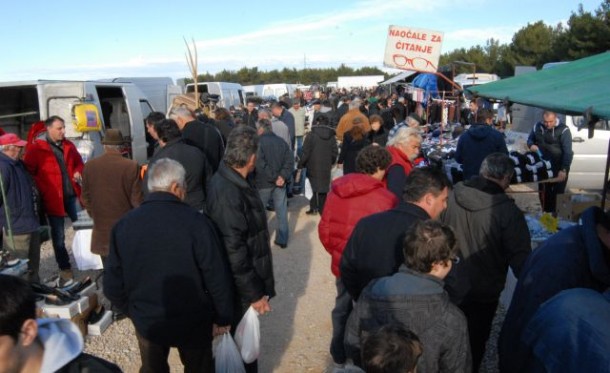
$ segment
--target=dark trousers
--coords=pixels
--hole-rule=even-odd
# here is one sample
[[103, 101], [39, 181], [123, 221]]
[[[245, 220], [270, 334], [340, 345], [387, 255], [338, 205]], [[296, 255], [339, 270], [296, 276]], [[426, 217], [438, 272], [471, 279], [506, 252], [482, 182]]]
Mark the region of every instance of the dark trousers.
[[[50, 227], [52, 243], [53, 248], [56, 261], [60, 270], [66, 270], [71, 269], [70, 260], [65, 243], [65, 217], [61, 216], [47, 215]], [[77, 220], [76, 197], [65, 198], [64, 205], [65, 211], [72, 221]]]
[[335, 306], [332, 312], [332, 319], [333, 333], [330, 348], [330, 352], [334, 362], [338, 364], [344, 364], [346, 360], [346, 354], [344, 344], [344, 338], [347, 320], [352, 310], [352, 299], [339, 277], [336, 281], [337, 294], [335, 302]]
[[555, 213], [556, 211], [557, 195], [564, 193], [566, 188], [567, 182], [567, 176], [565, 181], [557, 183], [540, 183], [538, 187], [539, 187], [539, 196], [541, 205], [544, 212]]
[[326, 199], [327, 193], [322, 193], [314, 192], [312, 197], [310, 200], [310, 209], [313, 210], [317, 211], [321, 214], [322, 214]]
[[465, 301], [458, 306], [465, 314], [468, 324], [469, 338], [472, 352], [473, 372], [478, 372], [482, 360], [485, 352], [485, 346], [490, 334], [492, 322], [497, 308], [498, 302], [487, 303], [470, 301]]
[[[138, 340], [142, 364], [140, 369], [140, 373], [170, 373], [169, 365], [167, 361], [170, 349], [170, 347], [156, 344], [146, 339], [136, 332], [136, 336]], [[206, 372], [214, 373], [211, 344], [208, 345], [183, 347], [177, 347], [181, 361], [184, 366], [184, 373]]]

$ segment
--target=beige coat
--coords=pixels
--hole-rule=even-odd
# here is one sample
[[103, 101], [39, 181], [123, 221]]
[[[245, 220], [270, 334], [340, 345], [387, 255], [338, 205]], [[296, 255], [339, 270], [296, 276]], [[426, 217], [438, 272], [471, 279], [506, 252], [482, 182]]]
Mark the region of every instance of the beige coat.
[[362, 127], [365, 133], [371, 130], [369, 119], [357, 108], [353, 108], [355, 109], [351, 109], [342, 116], [338, 124], [336, 131], [336, 136], [339, 141], [343, 141], [343, 137], [345, 133], [349, 131], [353, 126], [353, 120], [358, 117], [362, 120]]

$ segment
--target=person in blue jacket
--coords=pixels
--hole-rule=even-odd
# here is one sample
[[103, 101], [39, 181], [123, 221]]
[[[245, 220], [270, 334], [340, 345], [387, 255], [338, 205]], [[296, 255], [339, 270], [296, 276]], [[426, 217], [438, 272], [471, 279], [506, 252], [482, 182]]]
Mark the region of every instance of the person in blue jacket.
[[562, 230], [548, 239], [545, 243], [531, 253], [521, 271], [519, 279], [500, 334], [498, 344], [501, 372], [524, 372], [522, 364], [528, 351], [523, 342], [524, 330], [542, 303], [548, 300], [563, 290], [575, 288], [586, 288], [601, 292], [610, 286], [610, 217], [600, 207], [591, 207], [583, 212], [578, 225]]
[[455, 160], [462, 165], [464, 178], [466, 180], [478, 175], [483, 160], [489, 155], [493, 153], [498, 153], [508, 154], [508, 150], [504, 138], [503, 134], [496, 130], [492, 127], [493, 115], [493, 111], [489, 109], [480, 108], [477, 113], [477, 124], [472, 125], [467, 131], [460, 136], [455, 154]]
[[563, 291], [542, 305], [535, 314], [524, 331], [522, 339], [527, 348], [527, 354], [523, 362], [523, 372], [535, 373], [558, 372], [589, 372], [606, 373], [610, 372], [610, 288], [603, 293], [588, 289], [577, 288]]
[[40, 245], [39, 220], [37, 205], [37, 192], [33, 180], [28, 173], [20, 159], [20, 155], [26, 143], [14, 134], [10, 133], [0, 136], [0, 176], [2, 180], [3, 192], [0, 196], [0, 227], [3, 233], [2, 249], [7, 250], [13, 258], [28, 259], [29, 274], [28, 279], [33, 282], [39, 282]]

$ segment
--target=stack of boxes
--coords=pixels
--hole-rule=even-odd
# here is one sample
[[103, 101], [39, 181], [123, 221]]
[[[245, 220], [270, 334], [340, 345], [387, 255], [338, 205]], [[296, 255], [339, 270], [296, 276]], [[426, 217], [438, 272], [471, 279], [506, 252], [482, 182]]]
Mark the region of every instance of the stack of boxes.
[[95, 324], [87, 324], [91, 315], [98, 307], [98, 295], [96, 291], [96, 284], [92, 283], [78, 293], [78, 299], [65, 305], [54, 305], [46, 304], [44, 300], [40, 301], [37, 305], [41, 309], [43, 317], [70, 319], [73, 322], [78, 326], [83, 336], [89, 335], [98, 336], [104, 332], [112, 322], [112, 311], [105, 311], [103, 315]]

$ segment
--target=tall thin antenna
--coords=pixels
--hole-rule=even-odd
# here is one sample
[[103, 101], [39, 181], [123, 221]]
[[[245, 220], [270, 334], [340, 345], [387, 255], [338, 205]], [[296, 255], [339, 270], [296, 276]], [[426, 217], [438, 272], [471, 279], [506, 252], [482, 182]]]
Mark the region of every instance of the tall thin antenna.
[[306, 62], [306, 55], [304, 52], [304, 69], [308, 68], [307, 67]]

